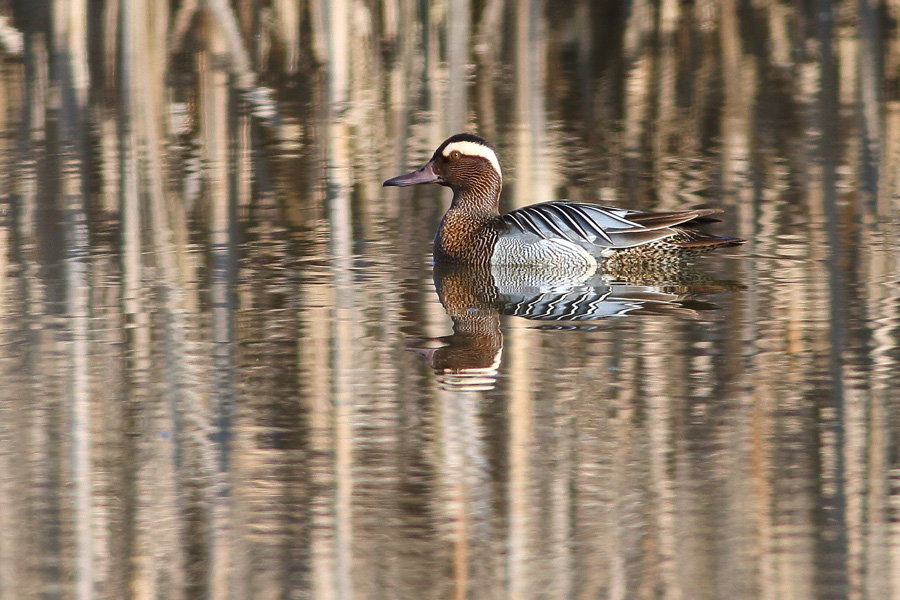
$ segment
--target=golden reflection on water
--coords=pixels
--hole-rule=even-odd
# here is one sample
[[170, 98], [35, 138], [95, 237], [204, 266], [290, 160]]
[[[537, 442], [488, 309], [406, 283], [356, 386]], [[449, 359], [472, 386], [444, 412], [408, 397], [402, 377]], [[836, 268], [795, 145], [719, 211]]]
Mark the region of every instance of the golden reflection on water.
[[[900, 36], [891, 6], [823, 2], [808, 11], [783, 2], [488, 2], [232, 1], [98, 0], [0, 6], [0, 369], [4, 382], [0, 424], [0, 596], [101, 598], [600, 598], [900, 598], [900, 364], [900, 229], [900, 111], [897, 97]], [[560, 198], [647, 209], [723, 208], [716, 232], [748, 239], [743, 249], [702, 260], [682, 273], [621, 273], [590, 281], [546, 282], [491, 274], [432, 273], [429, 245], [449, 195], [436, 189], [383, 192], [380, 181], [422, 163], [448, 133], [475, 130], [497, 143], [505, 168], [504, 208]]]

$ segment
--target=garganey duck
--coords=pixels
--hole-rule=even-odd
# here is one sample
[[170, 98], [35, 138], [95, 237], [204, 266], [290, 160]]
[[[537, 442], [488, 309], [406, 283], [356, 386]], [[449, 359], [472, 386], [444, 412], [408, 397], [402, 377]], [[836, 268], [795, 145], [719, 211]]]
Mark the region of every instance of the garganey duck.
[[593, 269], [602, 261], [668, 261], [706, 252], [716, 248], [741, 244], [743, 240], [700, 233], [692, 228], [720, 209], [699, 209], [671, 212], [648, 212], [582, 203], [555, 201], [531, 205], [500, 215], [499, 198], [502, 187], [502, 173], [498, 157], [492, 145], [474, 134], [462, 133], [451, 136], [441, 144], [427, 163], [416, 171], [389, 179], [382, 185], [402, 187], [433, 182], [451, 188], [454, 194], [451, 205], [441, 222], [434, 242], [434, 258], [437, 263], [450, 262], [480, 265], [540, 265], [567, 266]]

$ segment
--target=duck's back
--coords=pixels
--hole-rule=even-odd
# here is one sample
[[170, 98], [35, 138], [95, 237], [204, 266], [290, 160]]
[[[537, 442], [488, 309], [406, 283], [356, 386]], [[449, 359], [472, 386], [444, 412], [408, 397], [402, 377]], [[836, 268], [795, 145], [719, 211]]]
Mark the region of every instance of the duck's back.
[[719, 212], [715, 209], [702, 209], [672, 212], [646, 212], [572, 202], [547, 202], [528, 206], [506, 213], [499, 218], [500, 229], [491, 262], [495, 264], [539, 264], [543, 263], [585, 265], [623, 253], [633, 256], [646, 251], [647, 257], [657, 259], [662, 255], [694, 254], [725, 245], [733, 245], [741, 242], [732, 238], [721, 238], [698, 233], [686, 228], [708, 219], [708, 215]]

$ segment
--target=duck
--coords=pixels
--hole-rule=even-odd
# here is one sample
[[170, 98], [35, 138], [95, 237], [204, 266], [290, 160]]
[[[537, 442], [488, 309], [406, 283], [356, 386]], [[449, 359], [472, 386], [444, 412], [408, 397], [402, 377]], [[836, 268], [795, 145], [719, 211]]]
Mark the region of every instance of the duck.
[[453, 195], [451, 205], [441, 220], [434, 240], [433, 255], [435, 263], [456, 263], [472, 265], [545, 266], [593, 270], [605, 262], [677, 261], [722, 247], [737, 246], [745, 241], [738, 238], [711, 235], [695, 230], [696, 225], [713, 221], [709, 216], [722, 211], [710, 208], [663, 212], [644, 211], [569, 201], [550, 201], [530, 205], [500, 214], [499, 204], [503, 183], [501, 165], [494, 146], [473, 133], [459, 133], [449, 137], [437, 148], [428, 162], [413, 172], [391, 178], [383, 182], [384, 187], [402, 187], [425, 184], [436, 184], [451, 188]]

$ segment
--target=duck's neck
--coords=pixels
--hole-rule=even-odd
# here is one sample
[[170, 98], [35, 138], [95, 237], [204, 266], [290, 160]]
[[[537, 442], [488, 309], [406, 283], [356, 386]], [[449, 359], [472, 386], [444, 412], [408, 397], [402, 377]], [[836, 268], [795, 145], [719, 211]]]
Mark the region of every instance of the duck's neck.
[[464, 211], [468, 213], [495, 216], [499, 215], [499, 199], [502, 187], [499, 178], [491, 177], [469, 187], [461, 188], [455, 188], [450, 210]]
[[454, 191], [454, 196], [450, 207], [441, 222], [435, 239], [434, 250], [435, 259], [440, 262], [444, 261], [474, 263], [489, 263], [496, 238], [495, 222], [499, 216], [499, 198], [501, 187], [498, 181], [488, 187], [459, 189]]

